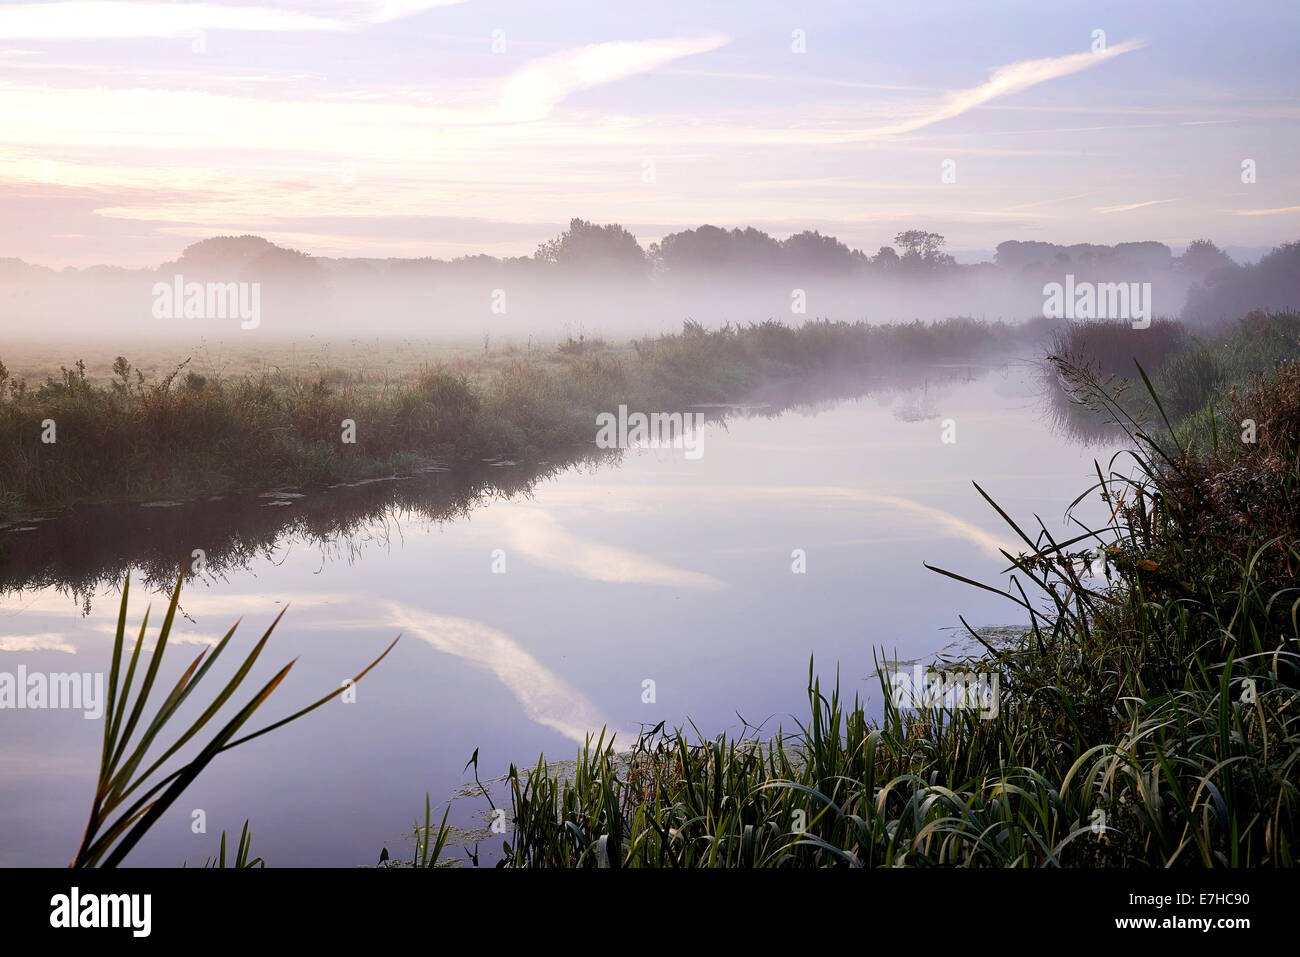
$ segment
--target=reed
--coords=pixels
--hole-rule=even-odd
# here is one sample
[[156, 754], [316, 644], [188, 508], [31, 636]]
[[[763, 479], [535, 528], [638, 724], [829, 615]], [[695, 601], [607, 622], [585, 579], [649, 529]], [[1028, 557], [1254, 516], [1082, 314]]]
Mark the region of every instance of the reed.
[[[243, 826], [235, 854], [230, 867], [243, 869], [264, 868], [266, 863], [261, 857], [251, 858], [251, 835], [249, 831], [249, 823], [246, 819]], [[216, 868], [223, 869], [227, 868], [226, 857], [226, 832], [222, 830], [218, 856], [214, 858], [208, 858], [204, 866], [206, 870]]]
[[[1149, 329], [1135, 330], [1121, 322], [1076, 323], [1056, 333], [1048, 361], [1058, 360], [1108, 383], [1106, 391], [1129, 419], [1146, 424], [1159, 423], [1160, 414], [1150, 392], [1141, 386], [1138, 366], [1146, 370], [1166, 412], [1177, 425], [1177, 441], [1182, 448], [1192, 444], [1202, 451], [1211, 450], [1217, 433], [1238, 431], [1242, 420], [1231, 417], [1232, 395], [1247, 388], [1254, 378], [1300, 356], [1300, 313], [1270, 313], [1254, 310], [1236, 321], [1215, 328], [1214, 334], [1199, 339], [1172, 323], [1155, 321]], [[1072, 389], [1068, 381], [1051, 390], [1054, 410], [1063, 426], [1078, 436], [1114, 437], [1114, 415], [1107, 409], [1098, 410], [1092, 388]]]
[[[289, 673], [294, 662], [285, 665], [225, 721], [195, 756], [164, 776], [162, 767], [209, 724], [243, 686], [285, 610], [281, 611], [223, 687], [208, 699], [205, 709], [181, 732], [178, 711], [224, 652], [238, 625], [232, 626], [214, 648], [202, 651], [185, 670], [149, 719], [145, 710], [158, 675], [177, 610], [185, 570], [178, 577], [153, 648], [145, 663], [141, 656], [150, 613], [147, 608], [128, 661], [123, 672], [130, 576], [124, 582], [108, 680], [100, 767], [87, 825], [71, 867], [117, 866], [195, 779], [221, 754], [286, 725], [314, 711], [343, 692], [346, 684], [303, 708], [256, 731], [239, 736], [241, 730]], [[389, 653], [397, 640], [352, 680], [357, 682]], [[162, 747], [163, 732], [175, 728], [179, 733], [168, 747]], [[132, 702], [131, 695], [138, 665], [146, 666]], [[239, 851], [246, 852], [246, 825]], [[155, 744], [162, 752], [148, 761]]]
[[[1112, 513], [1108, 522], [1058, 541], [1042, 523], [1028, 532], [976, 485], [1026, 547], [1007, 557], [1010, 586], [1002, 589], [932, 565], [941, 574], [1002, 594], [1028, 617], [1021, 637], [1001, 646], [970, 629], [987, 649], [983, 657], [946, 663], [1000, 675], [997, 715], [962, 706], [901, 709], [878, 666], [883, 713], [873, 720], [862, 700], [843, 698], [838, 678], [825, 688], [809, 662], [807, 719], [773, 735], [705, 736], [658, 726], [621, 751], [603, 732], [588, 740], [571, 772], [539, 760], [531, 769], [509, 769], [512, 832], [503, 863], [513, 867], [861, 867], [895, 866], [1198, 867], [1293, 866], [1300, 817], [1300, 549], [1295, 532], [1300, 516], [1300, 362], [1258, 379], [1233, 410], [1267, 423], [1268, 441], [1222, 443], [1210, 454], [1185, 449], [1146, 371], [1138, 369], [1163, 432], [1130, 418], [1093, 373], [1065, 363], [1060, 370], [1115, 415], [1133, 440], [1121, 457], [1134, 471], [1097, 467], [1097, 482], [1073, 503], [1096, 494]], [[1259, 478], [1248, 488], [1224, 480], [1236, 469]]]

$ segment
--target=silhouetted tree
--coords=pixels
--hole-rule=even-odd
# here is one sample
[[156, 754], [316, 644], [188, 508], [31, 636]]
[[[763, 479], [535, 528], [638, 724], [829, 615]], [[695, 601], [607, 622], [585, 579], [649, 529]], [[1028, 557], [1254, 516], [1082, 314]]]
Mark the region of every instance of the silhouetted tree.
[[899, 268], [901, 261], [895, 249], [890, 246], [882, 246], [872, 260], [872, 264], [879, 269], [887, 272], [896, 270]]
[[805, 230], [788, 238], [781, 243], [783, 263], [791, 268], [833, 272], [847, 272], [865, 265], [868, 260], [860, 251], [853, 250], [833, 236], [823, 235], [815, 230], [809, 231]]
[[210, 268], [230, 270], [246, 265], [278, 250], [289, 252], [261, 237], [252, 235], [211, 237], [191, 244], [185, 248], [178, 260], [160, 265], [159, 271], [168, 272], [187, 269], [206, 271]]
[[1006, 241], [997, 245], [995, 261], [998, 267], [1005, 270], [1017, 270], [1023, 273], [1058, 273], [1063, 270], [1081, 269], [1088, 275], [1117, 274], [1122, 270], [1140, 270], [1148, 274], [1170, 270], [1172, 263], [1172, 252], [1167, 245], [1156, 242], [1121, 243], [1114, 246], [1091, 244], [1075, 244], [1067, 246], [1043, 242]]
[[1172, 269], [1172, 250], [1165, 244], [1153, 241], [1138, 242], [1118, 243], [1113, 247], [1116, 257], [1127, 265], [1133, 266], [1143, 270], [1160, 271]]
[[555, 239], [539, 245], [534, 258], [540, 261], [553, 263], [563, 267], [575, 267], [594, 272], [601, 271], [618, 274], [647, 274], [648, 264], [645, 253], [633, 235], [618, 224], [599, 225], [574, 217], [566, 231]]
[[1189, 245], [1182, 256], [1177, 259], [1178, 268], [1183, 272], [1190, 275], [1205, 277], [1216, 270], [1234, 265], [1233, 260], [1210, 240], [1198, 239]]
[[952, 256], [940, 252], [946, 240], [941, 234], [916, 229], [901, 232], [895, 236], [894, 242], [905, 250], [900, 260], [905, 267], [913, 269], [929, 269], [956, 264]]
[[779, 264], [782, 258], [782, 244], [770, 235], [752, 227], [728, 230], [707, 224], [694, 229], [668, 234], [660, 242], [651, 246], [650, 256], [661, 264], [667, 273], [684, 273], [736, 269], [770, 269]]
[[1233, 265], [1216, 269], [1203, 282], [1192, 287], [1183, 314], [1185, 320], [1198, 325], [1208, 325], [1227, 320], [1234, 320], [1255, 309], [1270, 311], [1288, 311], [1300, 309], [1300, 241], [1278, 246], [1253, 265]]

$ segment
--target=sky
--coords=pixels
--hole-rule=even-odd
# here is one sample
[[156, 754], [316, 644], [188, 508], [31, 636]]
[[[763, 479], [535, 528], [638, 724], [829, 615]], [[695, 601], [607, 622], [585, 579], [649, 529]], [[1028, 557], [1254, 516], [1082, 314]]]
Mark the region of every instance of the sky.
[[225, 0], [199, 2], [0, 2], [0, 254], [50, 266], [157, 266], [200, 238], [249, 233], [320, 256], [528, 255], [573, 217], [624, 224], [644, 244], [696, 225], [755, 226], [781, 237], [811, 227], [872, 253], [904, 228], [941, 232], [950, 250], [988, 250], [1008, 238], [1068, 243], [1160, 240], [1176, 247], [1206, 237], [1224, 246], [1262, 247], [1300, 238], [1300, 59], [1294, 52], [1300, 5], [1292, 2], [965, 3], [796, 2], [433, 0]]

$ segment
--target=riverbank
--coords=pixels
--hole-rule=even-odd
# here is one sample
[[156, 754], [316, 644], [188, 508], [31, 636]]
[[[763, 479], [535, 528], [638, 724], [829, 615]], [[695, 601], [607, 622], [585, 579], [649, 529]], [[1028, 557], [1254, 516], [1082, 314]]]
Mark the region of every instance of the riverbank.
[[416, 473], [425, 468], [496, 460], [529, 461], [594, 448], [596, 414], [628, 408], [672, 412], [700, 404], [737, 402], [762, 384], [844, 371], [862, 375], [910, 363], [966, 361], [1041, 337], [1043, 328], [955, 318], [944, 323], [877, 324], [812, 321], [794, 329], [772, 321], [709, 331], [689, 321], [679, 334], [640, 339], [616, 348], [599, 340], [569, 339], [547, 354], [462, 356], [392, 379], [387, 373], [316, 367], [309, 372], [274, 369], [228, 376], [200, 373], [183, 362], [156, 381], [135, 369], [125, 356], [112, 363], [111, 377], [99, 377], [81, 360], [33, 387], [0, 365], [0, 522], [82, 502], [140, 502], [161, 499], [186, 500], [244, 490], [304, 487]]

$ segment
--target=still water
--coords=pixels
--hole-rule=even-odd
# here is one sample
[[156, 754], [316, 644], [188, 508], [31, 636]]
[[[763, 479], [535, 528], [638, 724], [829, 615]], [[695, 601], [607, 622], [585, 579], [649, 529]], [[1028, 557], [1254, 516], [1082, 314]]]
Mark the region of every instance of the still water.
[[[630, 450], [618, 458], [530, 469], [499, 462], [473, 477], [447, 471], [308, 494], [244, 495], [208, 502], [91, 509], [9, 530], [0, 539], [0, 672], [107, 672], [123, 575], [132, 572], [128, 635], [152, 601], [151, 636], [182, 559], [202, 548], [207, 568], [188, 583], [158, 685], [167, 689], [194, 656], [242, 618], [236, 637], [206, 682], [218, 687], [286, 603], [289, 607], [241, 698], [293, 658], [297, 665], [246, 731], [289, 714], [356, 673], [400, 634], [396, 649], [355, 688], [355, 702], [336, 701], [296, 723], [219, 757], [126, 860], [133, 865], [197, 866], [216, 850], [220, 835], [250, 820], [254, 852], [273, 866], [351, 866], [375, 863], [382, 846], [400, 858], [427, 791], [437, 810], [474, 780], [464, 766], [476, 748], [485, 781], [517, 765], [574, 758], [586, 733], [606, 726], [627, 743], [640, 727], [691, 721], [707, 736], [757, 725], [770, 734], [805, 717], [808, 665], [880, 711], [873, 651], [908, 662], [974, 647], [959, 629], [958, 613], [978, 628], [1024, 623], [1013, 603], [926, 570], [927, 561], [980, 581], [1006, 585], [999, 548], [1017, 551], [1015, 536], [971, 485], [974, 479], [1027, 528], [1038, 514], [1054, 534], [1068, 530], [1063, 509], [1095, 479], [1094, 458], [1105, 467], [1113, 448], [1080, 445], [1055, 430], [1030, 367], [1014, 362], [1001, 368], [932, 370], [905, 387], [878, 387], [858, 397], [735, 416], [706, 425], [699, 459], [673, 449]], [[0, 865], [65, 865], [74, 854], [89, 808], [104, 725], [73, 710], [0, 710]], [[456, 799], [450, 820], [465, 830], [485, 825], [485, 800]], [[483, 839], [481, 862], [490, 863], [500, 835]], [[207, 833], [193, 833], [201, 810]]]

